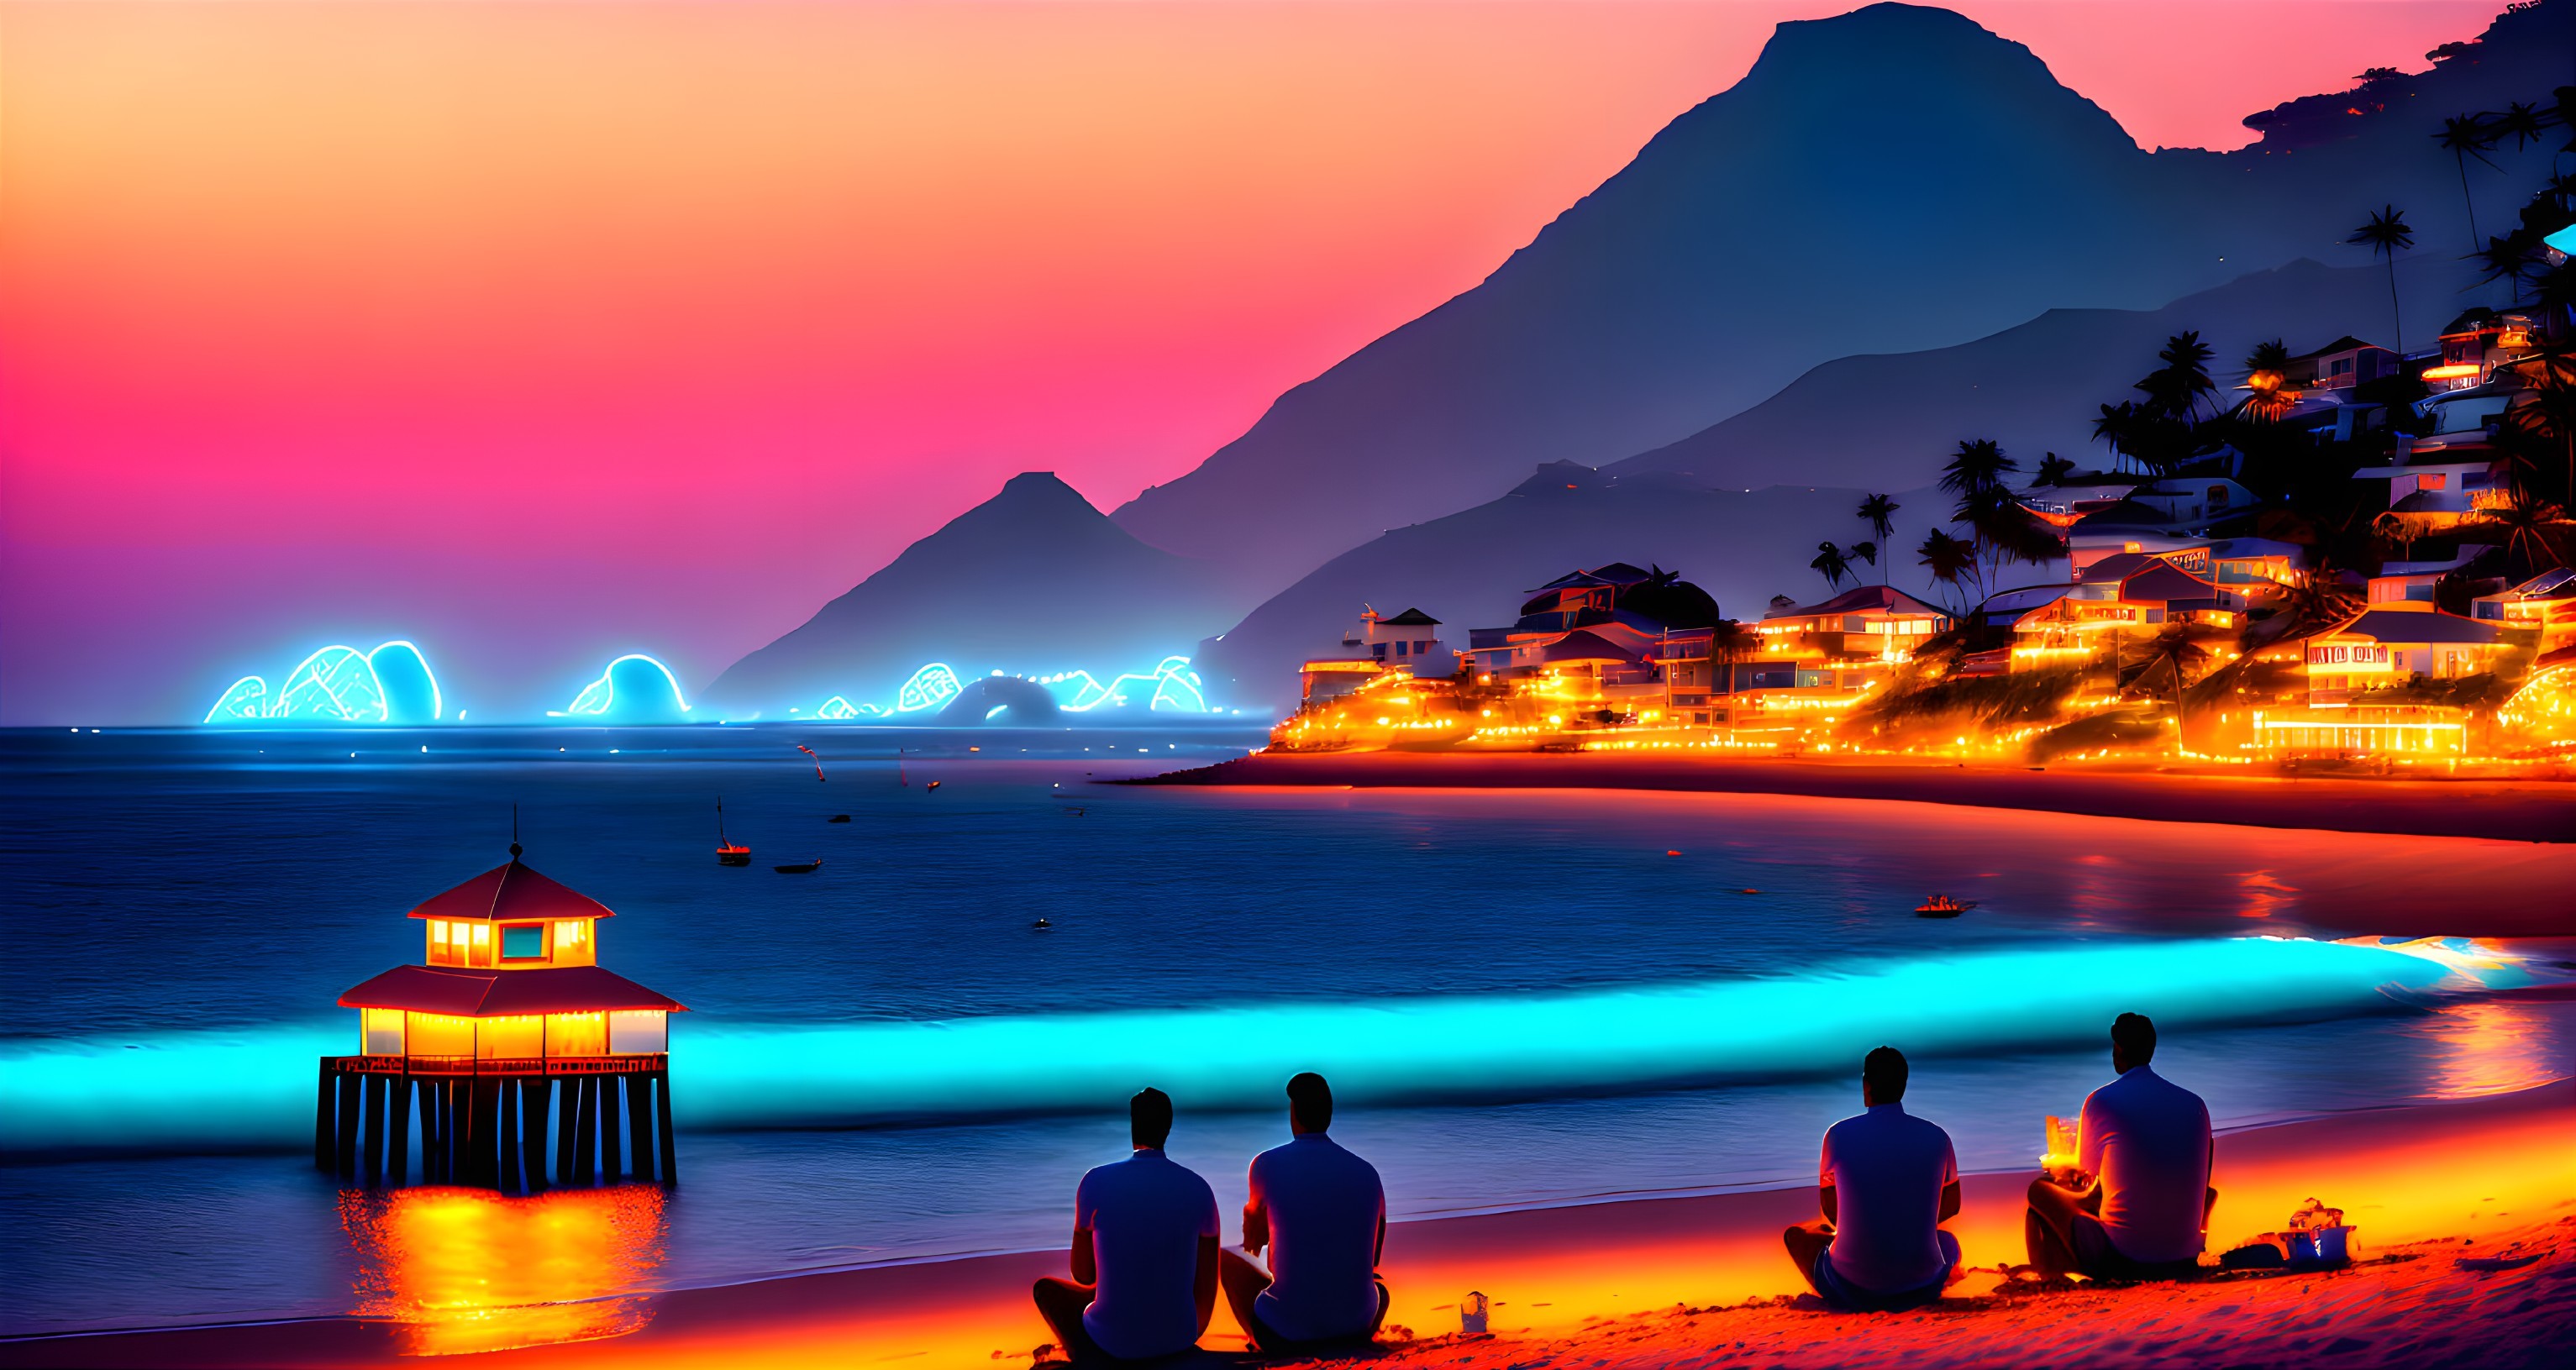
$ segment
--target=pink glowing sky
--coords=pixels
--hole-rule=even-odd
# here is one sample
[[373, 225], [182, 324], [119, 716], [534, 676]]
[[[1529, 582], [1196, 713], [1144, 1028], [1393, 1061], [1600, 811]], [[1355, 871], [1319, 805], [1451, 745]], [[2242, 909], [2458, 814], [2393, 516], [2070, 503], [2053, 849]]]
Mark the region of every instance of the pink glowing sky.
[[[1147, 0], [822, 4], [336, 0], [153, 5], [0, 1], [0, 721], [49, 722], [191, 718], [234, 674], [277, 673], [322, 641], [419, 638], [458, 695], [495, 713], [558, 705], [615, 650], [655, 650], [698, 685], [1023, 469], [1053, 469], [1107, 509], [1241, 433], [1277, 393], [1476, 281], [1679, 112], [1741, 76], [1776, 21], [1841, 12], [1846, 2]], [[1999, 0], [1956, 7], [2037, 54], [2148, 144], [2238, 145], [2241, 115], [2479, 31], [2494, 0], [2239, 5], [2230, 0]]]

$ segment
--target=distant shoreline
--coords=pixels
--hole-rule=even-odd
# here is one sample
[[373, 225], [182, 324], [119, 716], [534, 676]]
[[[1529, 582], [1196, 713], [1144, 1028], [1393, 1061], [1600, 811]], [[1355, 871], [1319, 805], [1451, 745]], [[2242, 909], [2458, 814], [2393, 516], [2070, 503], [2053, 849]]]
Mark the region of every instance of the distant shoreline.
[[1728, 757], [1700, 758], [1606, 754], [1360, 752], [1313, 755], [1257, 754], [1204, 767], [1110, 783], [1152, 785], [1529, 789], [1568, 788], [1757, 793], [1946, 804], [2165, 821], [2576, 844], [2576, 783], [2546, 779], [2385, 778], [1958, 765], [1926, 760]]

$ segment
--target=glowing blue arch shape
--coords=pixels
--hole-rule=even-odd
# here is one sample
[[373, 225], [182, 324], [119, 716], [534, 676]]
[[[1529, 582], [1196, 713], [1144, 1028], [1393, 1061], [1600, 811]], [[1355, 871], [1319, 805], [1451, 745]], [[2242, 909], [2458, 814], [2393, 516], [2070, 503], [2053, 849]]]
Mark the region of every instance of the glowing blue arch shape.
[[[388, 721], [401, 723], [434, 722], [443, 719], [443, 694], [418, 645], [408, 640], [387, 640], [367, 654], [368, 665], [375, 674]], [[414, 705], [425, 705], [426, 717], [416, 717]], [[426, 690], [426, 699], [419, 697], [423, 686]]]
[[942, 706], [963, 692], [963, 685], [952, 668], [943, 663], [931, 663], [920, 668], [899, 688], [895, 708], [896, 713], [913, 713]]
[[[438, 721], [444, 712], [442, 692], [419, 647], [407, 640], [389, 640], [366, 654], [340, 643], [313, 652], [288, 673], [273, 693], [262, 676], [245, 676], [228, 687], [202, 720], [206, 723], [281, 721], [366, 724]], [[425, 707], [427, 718], [412, 716], [415, 702]], [[388, 690], [387, 671], [398, 684]], [[394, 707], [398, 696], [404, 707]]]
[[288, 674], [269, 707], [269, 716], [293, 721], [382, 723], [388, 716], [382, 687], [366, 654], [341, 644], [315, 651]]
[[242, 678], [229, 686], [201, 722], [206, 723], [225, 723], [261, 720], [266, 717], [267, 686], [263, 676], [251, 675]]
[[[1103, 707], [1119, 708], [1141, 697], [1149, 711], [1203, 714], [1213, 712], [1206, 700], [1202, 678], [1190, 669], [1188, 656], [1172, 655], [1161, 659], [1151, 671], [1122, 673], [1105, 683], [1082, 669], [1047, 675], [1008, 677], [1048, 689], [1061, 712], [1084, 713]], [[871, 703], [855, 704], [837, 693], [816, 708], [815, 717], [832, 722], [884, 718], [944, 708], [969, 690], [952, 666], [934, 661], [917, 669], [899, 688], [893, 710]], [[988, 678], [1005, 676], [995, 669]], [[579, 700], [572, 712], [583, 712]]]
[[613, 659], [603, 670], [601, 675], [582, 689], [565, 711], [550, 711], [550, 716], [606, 716], [618, 705], [614, 680], [621, 666], [631, 662], [642, 663], [657, 671], [669, 688], [671, 701], [677, 712], [686, 713], [689, 709], [675, 676], [665, 664], [647, 654], [629, 653]]

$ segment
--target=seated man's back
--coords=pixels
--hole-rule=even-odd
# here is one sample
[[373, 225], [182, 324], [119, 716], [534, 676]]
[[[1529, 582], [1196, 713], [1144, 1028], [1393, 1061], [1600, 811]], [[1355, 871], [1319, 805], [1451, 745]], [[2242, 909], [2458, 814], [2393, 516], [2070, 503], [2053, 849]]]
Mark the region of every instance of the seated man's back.
[[2152, 1266], [2187, 1261], [2201, 1253], [2211, 1150], [2211, 1127], [2207, 1107], [2197, 1095], [2159, 1077], [2147, 1064], [2134, 1065], [2087, 1097], [2079, 1121], [2079, 1168], [2099, 1178], [2102, 1194], [2099, 1222], [2117, 1252], [2131, 1261]]
[[1835, 1123], [1825, 1135], [1820, 1161], [1820, 1185], [1835, 1191], [1836, 1214], [1829, 1258], [1837, 1275], [1862, 1289], [1884, 1293], [1914, 1290], [1944, 1278], [1956, 1255], [1942, 1248], [1938, 1231], [1943, 1190], [1959, 1180], [1952, 1141], [1940, 1126], [1906, 1113], [1900, 1102], [1871, 1103], [1863, 1113]]
[[1218, 1236], [1218, 1214], [1212, 1190], [1199, 1175], [1167, 1159], [1160, 1149], [1141, 1148], [1127, 1160], [1096, 1167], [1085, 1174], [1076, 1194], [1076, 1227], [1090, 1230], [1098, 1277], [1097, 1292], [1082, 1316], [1084, 1328], [1103, 1350], [1124, 1360], [1173, 1354], [1194, 1344], [1200, 1331], [1194, 1291], [1201, 1239]]
[[1370, 1332], [1380, 1313], [1380, 1292], [1374, 1275], [1384, 1210], [1383, 1184], [1373, 1166], [1317, 1131], [1256, 1155], [1249, 1172], [1250, 1204], [1267, 1215], [1272, 1282], [1255, 1300], [1260, 1319], [1291, 1341], [1324, 1341]]

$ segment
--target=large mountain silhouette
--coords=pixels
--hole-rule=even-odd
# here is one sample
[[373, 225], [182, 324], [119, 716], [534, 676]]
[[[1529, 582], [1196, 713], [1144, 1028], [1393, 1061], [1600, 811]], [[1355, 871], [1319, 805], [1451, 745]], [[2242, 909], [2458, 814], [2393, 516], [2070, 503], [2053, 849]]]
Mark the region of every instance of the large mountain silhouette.
[[1128, 536], [1051, 472], [1028, 472], [1012, 478], [999, 493], [907, 548], [895, 561], [824, 606], [804, 624], [731, 666], [704, 693], [717, 708], [782, 716], [790, 706], [809, 711], [835, 693], [855, 702], [890, 703], [903, 680], [926, 662], [942, 661], [970, 678], [996, 670], [1037, 675], [1084, 668], [1103, 678], [1119, 671], [1150, 669], [1161, 655], [1189, 652], [1193, 643], [1226, 620], [1223, 605], [1204, 568]]
[[[1146, 542], [1225, 566], [1243, 591], [1264, 594], [1384, 529], [1488, 500], [1545, 460], [1598, 465], [1672, 443], [1753, 405], [1817, 364], [1842, 356], [1939, 348], [1982, 336], [2056, 308], [2150, 309], [2249, 272], [2306, 258], [2367, 261], [2340, 241], [2369, 207], [2404, 205], [2426, 250], [2454, 257], [2469, 241], [2456, 167], [2428, 136], [2443, 115], [2546, 97], [2568, 74], [2575, 0], [2550, 0], [2498, 19], [2486, 37], [2422, 75], [2374, 81], [2340, 105], [2305, 99], [2269, 113], [2262, 140], [2238, 153], [2141, 149], [2105, 112], [2057, 82], [2029, 50], [1948, 11], [1884, 3], [1831, 19], [1782, 24], [1744, 80], [1672, 121], [1622, 170], [1559, 217], [1483, 282], [1282, 396], [1251, 430], [1179, 480], [1148, 490], [1113, 516]], [[2498, 153], [2513, 181], [2473, 167], [2493, 215], [2526, 194], [2546, 149]], [[1782, 452], [1773, 480], [1843, 484], [1842, 472]]]
[[[2156, 351], [2175, 333], [2192, 330], [2216, 350], [2215, 375], [2241, 376], [2240, 360], [2255, 342], [2282, 337], [2295, 354], [2347, 334], [2385, 340], [2392, 329], [2387, 279], [2380, 267], [2329, 268], [2304, 259], [2147, 311], [2064, 309], [1968, 343], [1924, 352], [1848, 357], [1818, 366], [1769, 399], [1682, 441], [1606, 466], [1609, 473], [1680, 472], [1715, 487], [1748, 487], [1781, 479], [1782, 453], [1795, 453], [1797, 469], [1880, 490], [1926, 482], [1961, 438], [1994, 438], [2029, 471], [2050, 450], [2089, 467], [2109, 463], [2112, 455], [2090, 439], [2098, 405], [2138, 397], [2131, 385], [2156, 366]], [[2449, 262], [2426, 257], [2410, 262], [2402, 274], [2406, 312], [2430, 332], [2479, 297], [2493, 303], [2493, 291], [2460, 294]]]
[[[1297, 660], [1330, 650], [1361, 599], [1508, 619], [1514, 591], [1545, 566], [1662, 559], [1711, 589], [1728, 615], [1758, 619], [1772, 593], [1811, 598], [1824, 587], [1806, 565], [1821, 540], [1846, 544], [1870, 536], [1853, 514], [1862, 490], [1903, 492], [1885, 573], [1904, 589], [1939, 598], [1910, 549], [1945, 518], [1953, 498], [1930, 488], [1961, 437], [1995, 437], [2028, 473], [2049, 450], [2093, 466], [2109, 458], [2088, 436], [2097, 405], [2127, 397], [2170, 334], [2194, 329], [2217, 348], [2221, 372], [2259, 340], [2283, 335], [2298, 352], [2346, 333], [2385, 337], [2391, 324], [2386, 279], [2380, 267], [2329, 268], [2305, 261], [2253, 274], [2154, 311], [2059, 310], [1966, 344], [1911, 353], [1844, 358], [1818, 366], [1767, 401], [1677, 443], [1595, 470], [1567, 464], [1548, 467], [1507, 496], [1451, 517], [1388, 532], [1299, 579], [1201, 650], [1198, 666], [1229, 705], [1292, 703]], [[2424, 258], [2401, 273], [2405, 307], [2419, 318], [2446, 320], [2463, 306], [2444, 262]], [[1833, 472], [1840, 487], [1780, 487], [1782, 468]], [[2062, 576], [2060, 564], [2012, 571], [2015, 582]]]

